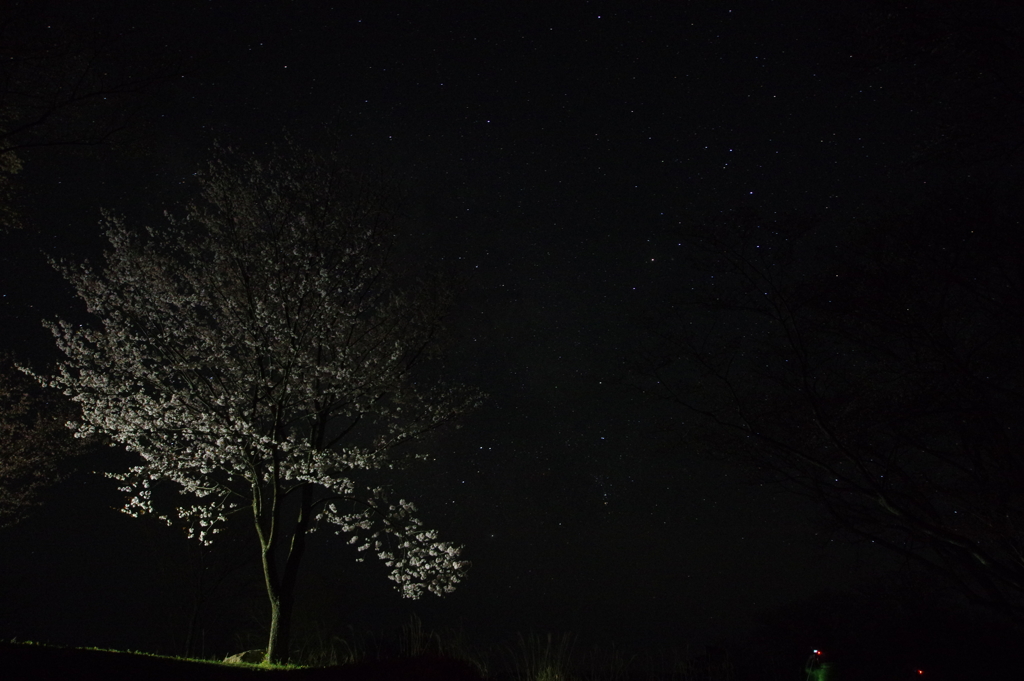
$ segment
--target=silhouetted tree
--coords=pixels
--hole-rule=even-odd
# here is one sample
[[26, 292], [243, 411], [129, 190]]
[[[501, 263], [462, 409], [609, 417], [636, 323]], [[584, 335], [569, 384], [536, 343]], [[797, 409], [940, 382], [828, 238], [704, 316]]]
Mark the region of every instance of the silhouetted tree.
[[473, 407], [480, 398], [475, 391], [416, 376], [420, 365], [433, 354], [452, 295], [439, 279], [401, 284], [391, 260], [395, 240], [393, 220], [381, 187], [346, 170], [334, 156], [285, 146], [266, 162], [222, 150], [201, 177], [202, 201], [189, 207], [185, 218], [158, 229], [131, 231], [118, 219], [107, 220], [112, 248], [101, 271], [87, 265], [62, 269], [101, 324], [89, 329], [63, 322], [50, 325], [66, 360], [46, 383], [68, 392], [83, 409], [78, 434], [103, 433], [142, 457], [140, 465], [115, 476], [132, 495], [124, 510], [131, 515], [154, 513], [160, 483], [171, 483], [180, 493], [172, 504], [193, 538], [209, 543], [229, 514], [248, 511], [256, 529], [271, 614], [266, 659], [286, 660], [294, 591], [307, 537], [322, 521], [334, 524], [359, 551], [370, 550], [384, 562], [404, 597], [450, 593], [465, 573], [459, 547], [441, 541], [416, 518], [412, 502], [388, 499], [388, 471], [427, 456], [413, 445]]
[[713, 453], [742, 459], [766, 477], [813, 498], [848, 532], [894, 550], [944, 575], [972, 598], [1024, 622], [1024, 276], [1024, 243], [1014, 209], [998, 207], [983, 197], [941, 200], [894, 215], [851, 222], [845, 234], [838, 228], [733, 213], [698, 224], [690, 241], [694, 258], [691, 286], [651, 323], [652, 340], [638, 369], [644, 388], [683, 407], [683, 451]]
[[82, 440], [75, 441], [65, 424], [76, 416], [74, 406], [64, 397], [54, 392], [41, 389], [39, 385], [17, 370], [9, 356], [0, 357], [0, 527], [13, 525], [25, 518], [30, 509], [40, 503], [38, 496], [42, 489], [59, 481], [62, 476], [59, 464], [81, 450]]
[[850, 591], [826, 589], [807, 598], [758, 612], [741, 648], [747, 657], [737, 677], [762, 681], [792, 679], [794, 666], [816, 649], [821, 652], [820, 661], [834, 664], [830, 678], [867, 680], [998, 678], [1016, 673], [1016, 660], [1005, 651], [1015, 649], [1021, 632], [1000, 619], [970, 607], [945, 589], [945, 585], [917, 572], [911, 572]]
[[0, 6], [0, 231], [22, 225], [15, 204], [14, 179], [27, 152], [40, 147], [90, 147], [108, 144], [139, 123], [143, 94], [190, 71], [189, 60], [178, 57], [184, 50], [142, 50], [130, 44], [128, 31], [100, 18], [103, 13], [74, 11], [71, 6], [35, 0], [12, 0]]

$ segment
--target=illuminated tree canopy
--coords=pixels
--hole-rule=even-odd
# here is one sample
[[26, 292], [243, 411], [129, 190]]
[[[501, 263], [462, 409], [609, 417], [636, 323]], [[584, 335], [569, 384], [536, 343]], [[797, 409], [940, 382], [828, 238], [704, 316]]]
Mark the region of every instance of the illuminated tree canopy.
[[[477, 405], [481, 395], [463, 386], [417, 380], [414, 368], [432, 357], [452, 293], [436, 279], [402, 287], [391, 261], [395, 239], [386, 197], [378, 185], [347, 171], [335, 157], [286, 146], [265, 162], [222, 149], [201, 177], [202, 199], [165, 227], [131, 230], [117, 217], [106, 218], [111, 247], [104, 267], [60, 266], [100, 325], [85, 328], [62, 321], [49, 325], [66, 359], [46, 382], [70, 395], [83, 409], [77, 435], [105, 434], [142, 458], [129, 472], [115, 475], [130, 496], [124, 510], [131, 515], [155, 514], [167, 521], [182, 520], [194, 538], [209, 543], [232, 513], [248, 510], [255, 522], [272, 613], [267, 659], [286, 659], [293, 592], [306, 535], [326, 522], [358, 549], [378, 555], [405, 598], [452, 592], [466, 570], [458, 548], [423, 526], [411, 501], [388, 499], [386, 472], [425, 456], [412, 445]], [[169, 483], [180, 492], [172, 514], [158, 512], [161, 483]]]

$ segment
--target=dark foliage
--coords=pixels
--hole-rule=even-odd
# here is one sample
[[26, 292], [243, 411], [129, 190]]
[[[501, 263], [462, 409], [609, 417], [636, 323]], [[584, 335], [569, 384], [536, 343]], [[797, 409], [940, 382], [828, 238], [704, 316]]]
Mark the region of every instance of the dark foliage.
[[64, 397], [52, 391], [43, 390], [30, 378], [17, 370], [10, 357], [0, 357], [0, 527], [12, 525], [22, 520], [32, 508], [40, 503], [39, 494], [44, 488], [59, 481], [63, 472], [60, 464], [81, 450], [83, 441], [75, 439], [64, 424], [75, 416], [74, 406]]
[[[822, 238], [812, 228], [742, 216], [702, 224], [692, 240], [705, 281], [672, 303], [672, 312], [651, 325], [653, 341], [640, 371], [650, 391], [686, 408], [681, 430], [689, 449], [744, 459], [763, 476], [819, 501], [839, 527], [856, 537], [883, 545], [943, 574], [974, 599], [1024, 620], [1024, 439], [1019, 425], [1024, 421], [1024, 252], [1014, 208], [994, 203], [982, 193], [963, 192], [959, 197], [932, 200], [914, 209], [853, 223], [847, 236]], [[711, 325], [693, 323], [705, 316]]]
[[813, 647], [819, 649], [821, 660], [829, 664], [835, 680], [889, 681], [918, 678], [942, 681], [1013, 677], [1017, 662], [1007, 652], [1014, 649], [1021, 630], [971, 608], [942, 590], [942, 585], [916, 574], [911, 580], [908, 575], [868, 589], [848, 592], [828, 591], [760, 614], [743, 650], [746, 662], [741, 668], [739, 677], [767, 681], [793, 678], [793, 662], [807, 657]]
[[132, 141], [125, 135], [130, 129], [139, 132], [146, 117], [145, 100], [155, 87], [173, 81], [194, 70], [195, 58], [183, 44], [171, 49], [164, 45], [140, 44], [135, 26], [121, 26], [98, 17], [86, 4], [11, 0], [0, 5], [0, 232], [21, 226], [21, 212], [17, 204], [18, 193], [12, 177], [19, 172], [25, 155], [44, 147], [87, 148]]

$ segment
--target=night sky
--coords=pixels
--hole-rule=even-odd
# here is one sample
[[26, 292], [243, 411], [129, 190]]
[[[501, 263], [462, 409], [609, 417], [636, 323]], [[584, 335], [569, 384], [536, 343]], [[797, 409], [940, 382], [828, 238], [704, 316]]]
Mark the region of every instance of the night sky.
[[[680, 270], [680, 224], [696, 214], [739, 208], [774, 214], [802, 213], [841, 223], [880, 195], [914, 191], [934, 178], [905, 166], [928, 133], [934, 92], [904, 64], [870, 68], [858, 32], [872, 23], [862, 3], [791, 0], [651, 2], [455, 3], [193, 1], [50, 4], [30, 21], [103, 29], [121, 37], [118, 60], [164, 58], [182, 72], [125, 99], [134, 112], [120, 144], [81, 149], [59, 146], [25, 149], [19, 184], [27, 227], [2, 237], [2, 344], [23, 359], [42, 364], [57, 357], [42, 318], [88, 319], [45, 255], [81, 260], [101, 253], [100, 208], [115, 210], [135, 225], [160, 224], [163, 210], [180, 211], [215, 141], [259, 152], [286, 134], [314, 146], [331, 130], [356, 164], [384, 169], [402, 190], [403, 224], [415, 248], [472, 275], [451, 321], [450, 376], [487, 392], [486, 404], [434, 444], [438, 459], [399, 484], [446, 540], [462, 543], [473, 566], [468, 579], [448, 598], [402, 601], [375, 563], [355, 564], [348, 548], [322, 533], [304, 564], [300, 625], [305, 631], [397, 628], [415, 611], [431, 628], [462, 627], [484, 646], [525, 632], [574, 631], [584, 640], [644, 648], [707, 643], [742, 636], [758, 615], [821, 591], [871, 585], [899, 563], [876, 551], [829, 538], [810, 503], [754, 482], [741, 469], [672, 447], [671, 425], [683, 416], [629, 386], [628, 369], [644, 339], [638, 320], [691, 275]], [[207, 598], [198, 627], [207, 655], [225, 654], [261, 637], [265, 598], [245, 528], [205, 554], [156, 521], [137, 521], [114, 511], [122, 502], [114, 482], [89, 472], [125, 468], [132, 457], [109, 450], [78, 460], [79, 471], [53, 489], [28, 521], [0, 533], [0, 638], [181, 653], [199, 561], [205, 561]]]

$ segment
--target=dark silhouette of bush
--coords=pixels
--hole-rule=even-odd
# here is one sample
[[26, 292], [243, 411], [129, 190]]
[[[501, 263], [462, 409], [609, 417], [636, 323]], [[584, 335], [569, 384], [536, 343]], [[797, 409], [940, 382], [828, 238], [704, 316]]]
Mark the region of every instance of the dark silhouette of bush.
[[816, 648], [823, 651], [832, 668], [831, 681], [896, 681], [917, 678], [933, 681], [969, 681], [982, 678], [1013, 678], [1017, 673], [1012, 653], [1022, 632], [1010, 625], [950, 597], [925, 579], [918, 589], [896, 583], [869, 591], [825, 591], [808, 599], [763, 612], [744, 646], [744, 660], [737, 678], [765, 680], [794, 678], [793, 670]]

